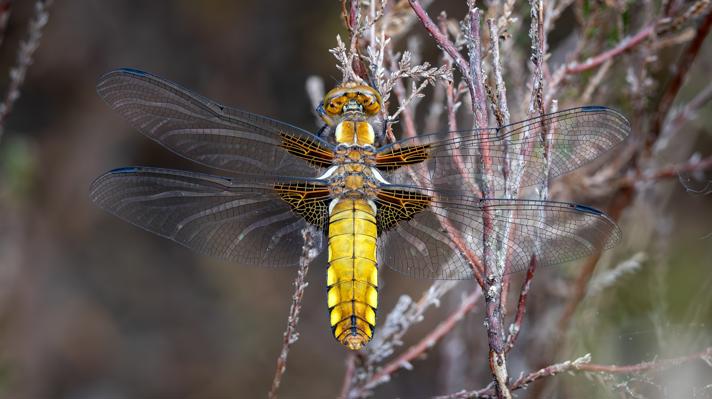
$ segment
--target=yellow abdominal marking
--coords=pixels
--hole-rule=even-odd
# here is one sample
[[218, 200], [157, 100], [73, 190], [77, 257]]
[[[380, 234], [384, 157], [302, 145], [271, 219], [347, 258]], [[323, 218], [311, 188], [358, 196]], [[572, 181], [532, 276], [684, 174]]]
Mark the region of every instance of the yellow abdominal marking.
[[376, 256], [376, 244], [377, 230], [374, 210], [365, 199], [339, 199], [330, 212], [328, 255], [329, 268], [327, 270], [328, 306], [330, 314], [330, 322], [334, 337], [342, 344], [353, 350], [361, 349], [372, 338], [375, 325], [377, 302], [377, 280], [378, 274]]

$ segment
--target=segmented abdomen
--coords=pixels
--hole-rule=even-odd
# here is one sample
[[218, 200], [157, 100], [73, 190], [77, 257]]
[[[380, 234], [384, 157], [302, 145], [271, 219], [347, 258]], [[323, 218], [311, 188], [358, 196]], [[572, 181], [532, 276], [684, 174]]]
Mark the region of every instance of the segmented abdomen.
[[366, 200], [358, 199], [339, 199], [330, 212], [328, 255], [329, 267], [327, 271], [328, 304], [333, 335], [339, 342], [353, 350], [359, 349], [372, 339], [375, 322], [377, 303], [377, 279], [376, 244], [377, 230], [374, 210]]

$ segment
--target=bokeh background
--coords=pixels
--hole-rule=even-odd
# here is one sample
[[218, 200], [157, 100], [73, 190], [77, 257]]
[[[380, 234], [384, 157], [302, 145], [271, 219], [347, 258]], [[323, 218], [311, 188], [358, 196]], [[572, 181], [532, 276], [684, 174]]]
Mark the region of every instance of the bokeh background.
[[[101, 212], [87, 198], [90, 181], [107, 170], [125, 165], [147, 165], [202, 170], [135, 132], [97, 97], [94, 86], [99, 75], [117, 67], [131, 66], [166, 77], [218, 101], [315, 130], [316, 126], [304, 85], [309, 74], [322, 77], [328, 86], [341, 78], [327, 49], [334, 47], [336, 33], [344, 34], [338, 1], [328, 0], [306, 2], [245, 0], [105, 1], [56, 1], [21, 96], [9, 118], [0, 148], [0, 396], [18, 398], [227, 398], [262, 397], [269, 390], [291, 300], [295, 270], [266, 270], [243, 268], [207, 259]], [[701, 193], [691, 191], [684, 178], [655, 182], [666, 187], [659, 197], [660, 213], [626, 213], [620, 223], [627, 238], [605, 261], [613, 265], [635, 255], [651, 229], [667, 225], [666, 241], [646, 250], [642, 267], [583, 302], [571, 331], [573, 346], [564, 358], [592, 353], [597, 363], [628, 363], [695, 352], [712, 344], [712, 202], [703, 184]], [[325, 266], [311, 268], [299, 326], [300, 338], [291, 351], [280, 395], [286, 398], [336, 397], [343, 379], [346, 351], [330, 337], [325, 300]], [[376, 397], [422, 397], [484, 386], [490, 380], [485, 370], [473, 375], [443, 368], [444, 348], [437, 347], [411, 371], [402, 371], [375, 392]], [[532, 291], [531, 310], [526, 317], [545, 326], [552, 307], [561, 306], [574, 265], [540, 271]], [[33, 12], [33, 1], [15, 2], [0, 55], [0, 72], [7, 76]], [[486, 363], [486, 339], [479, 306], [454, 333], [467, 339], [461, 355], [479, 366]], [[418, 297], [430, 283], [383, 271], [380, 321], [402, 294]], [[708, 39], [679, 98], [689, 99], [707, 82], [712, 63], [712, 44]], [[408, 344], [433, 327], [458, 301], [468, 283], [455, 290], [405, 338]], [[712, 110], [708, 104], [686, 129], [697, 136], [693, 151], [710, 154]], [[578, 397], [606, 397], [585, 377], [563, 376], [555, 397], [576, 391]], [[690, 367], [672, 371], [670, 381], [712, 382], [710, 368]], [[460, 17], [464, 13], [464, 2], [450, 1], [434, 5]], [[595, 99], [625, 111], [626, 104], [615, 103], [614, 86]], [[524, 330], [518, 351], [528, 351], [527, 343], [547, 330]], [[514, 356], [510, 376], [537, 366]], [[670, 72], [662, 68], [654, 79], [668, 80]], [[560, 33], [552, 35], [552, 46], [567, 39]], [[423, 50], [435, 60], [435, 48], [428, 43]], [[560, 23], [564, 31], [574, 23], [565, 16]]]

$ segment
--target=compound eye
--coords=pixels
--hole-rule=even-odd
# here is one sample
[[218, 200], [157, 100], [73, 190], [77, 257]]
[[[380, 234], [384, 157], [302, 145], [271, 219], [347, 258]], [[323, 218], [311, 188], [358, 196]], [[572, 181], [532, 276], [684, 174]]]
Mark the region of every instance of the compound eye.
[[374, 95], [370, 93], [359, 93], [357, 100], [364, 110], [366, 114], [370, 115], [374, 115], [379, 112], [380, 108], [380, 104], [378, 98]]
[[346, 109], [352, 111], [356, 108], [352, 105], [347, 107], [349, 103], [356, 102], [360, 107], [360, 111], [364, 113], [368, 116], [375, 116], [381, 109], [380, 96], [376, 90], [369, 86], [363, 85], [358, 85], [351, 82], [343, 85], [332, 90], [326, 94], [323, 102], [325, 115], [329, 117], [334, 117], [341, 116]]
[[347, 100], [344, 96], [340, 96], [329, 99], [324, 108], [326, 112], [329, 116], [337, 116], [341, 114], [343, 110], [344, 105], [346, 104]]

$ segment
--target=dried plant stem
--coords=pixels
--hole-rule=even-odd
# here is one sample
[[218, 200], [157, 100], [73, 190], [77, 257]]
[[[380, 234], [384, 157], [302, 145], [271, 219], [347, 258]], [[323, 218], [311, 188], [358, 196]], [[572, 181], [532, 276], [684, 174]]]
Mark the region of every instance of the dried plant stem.
[[577, 369], [582, 365], [590, 362], [590, 354], [585, 355], [572, 361], [567, 361], [551, 365], [521, 377], [512, 383], [511, 388], [513, 390], [519, 389], [525, 387], [532, 382], [544, 377], [551, 376], [564, 372]]
[[666, 359], [649, 361], [636, 364], [622, 366], [614, 365], [609, 365], [593, 364], [589, 363], [578, 366], [577, 370], [593, 372], [616, 373], [620, 373], [624, 374], [631, 373], [637, 373], [654, 370], [659, 371], [685, 363], [699, 359], [704, 361], [712, 366], [712, 345], [699, 352], [685, 356]]
[[675, 358], [644, 362], [636, 364], [624, 366], [593, 364], [590, 363], [590, 354], [573, 361], [568, 361], [552, 365], [531, 373], [516, 380], [511, 386], [513, 390], [523, 388], [530, 383], [542, 378], [569, 371], [581, 371], [611, 373], [636, 373], [653, 370], [659, 370], [684, 363], [700, 359], [709, 362], [712, 355], [712, 347], [708, 347], [703, 351], [690, 355]]
[[341, 390], [338, 398], [343, 399], [349, 399], [349, 392], [351, 388], [356, 370], [356, 355], [354, 352], [350, 352], [347, 356], [346, 363], [346, 370], [344, 374], [344, 378]]
[[683, 52], [679, 60], [675, 65], [677, 70], [673, 78], [667, 86], [661, 98], [655, 118], [653, 122], [652, 131], [648, 137], [647, 148], [651, 147], [653, 143], [661, 133], [663, 124], [678, 93], [683, 84], [692, 64], [696, 58], [702, 46], [702, 44], [712, 28], [712, 12], [708, 12], [706, 16], [698, 27], [695, 36], [688, 46]]
[[521, 288], [518, 302], [517, 311], [514, 322], [510, 326], [509, 333], [505, 347], [505, 352], [509, 352], [513, 347], [518, 337], [526, 310], [526, 304], [528, 295], [537, 265], [537, 261], [536, 257], [532, 256], [529, 266], [527, 270], [526, 276]]
[[[407, 97], [405, 88], [401, 79], [397, 79], [393, 86], [393, 91], [399, 104], [398, 112], [402, 114], [402, 124], [404, 137], [415, 137], [416, 133], [415, 121], [411, 109], [407, 105], [409, 101]], [[392, 118], [396, 118], [395, 114]]]
[[290, 347], [298, 340], [299, 336], [296, 329], [299, 320], [299, 316], [301, 308], [301, 302], [308, 283], [305, 281], [309, 266], [312, 260], [316, 257], [317, 253], [315, 242], [316, 235], [319, 234], [313, 227], [307, 227], [302, 230], [304, 241], [302, 252], [299, 262], [299, 269], [294, 284], [295, 288], [289, 313], [287, 323], [287, 327], [283, 335], [283, 346], [277, 361], [276, 369], [271, 388], [268, 397], [271, 399], [277, 398], [277, 392], [278, 392], [282, 377], [286, 369], [287, 359]]
[[482, 294], [481, 290], [478, 288], [462, 300], [462, 302], [458, 308], [417, 343], [396, 358], [385, 365], [376, 373], [371, 378], [365, 385], [365, 389], [370, 389], [381, 383], [388, 381], [391, 374], [402, 368], [411, 369], [410, 362], [423, 354], [437, 343], [442, 338], [453, 329], [464, 316], [473, 309], [479, 300]]
[[599, 252], [586, 259], [586, 261], [581, 268], [578, 276], [575, 282], [569, 299], [561, 315], [557, 324], [557, 329], [561, 337], [568, 329], [571, 320], [581, 302], [586, 294], [589, 282], [602, 253]]
[[683, 125], [697, 116], [699, 109], [708, 103], [712, 98], [712, 82], [711, 82], [683, 107], [675, 113], [674, 117], [670, 118], [672, 120], [664, 127], [668, 130], [671, 129], [675, 131], [679, 130]]
[[490, 18], [487, 22], [490, 33], [490, 44], [495, 81], [496, 97], [496, 104], [493, 104], [494, 113], [496, 117], [499, 126], [503, 126], [509, 124], [510, 120], [510, 114], [507, 101], [506, 86], [504, 82], [501, 61], [499, 44], [500, 36], [497, 24], [494, 19]]
[[696, 159], [677, 164], [670, 165], [654, 170], [647, 170], [631, 176], [629, 175], [623, 177], [614, 183], [615, 186], [622, 187], [631, 187], [637, 183], [648, 180], [657, 180], [676, 177], [684, 173], [692, 173], [712, 170], [712, 156], [701, 159]]
[[[49, 19], [49, 10], [54, 0], [40, 0], [35, 3], [35, 13], [29, 24], [27, 38], [21, 42], [17, 54], [16, 62], [10, 71], [10, 81], [3, 100], [0, 104], [0, 141], [4, 132], [7, 118], [12, 110], [14, 104], [20, 96], [20, 89], [26, 77], [27, 70], [32, 63], [34, 54], [40, 45], [43, 29], [46, 25]], [[7, 21], [1, 21], [8, 16], [4, 14], [0, 16], [0, 24], [5, 25]]]
[[557, 91], [562, 82], [570, 75], [578, 74], [598, 67], [639, 45], [652, 36], [655, 32], [656, 22], [646, 26], [633, 36], [623, 40], [614, 47], [595, 56], [589, 58], [581, 62], [574, 62], [563, 65], [554, 72], [550, 80], [549, 88], [544, 103], [547, 104], [551, 101], [551, 94]]
[[597, 67], [638, 45], [651, 36], [655, 31], [655, 24], [652, 24], [645, 27], [633, 36], [623, 40], [614, 47], [595, 56], [589, 58], [582, 62], [571, 63], [565, 66], [563, 70], [566, 74], [578, 74]]
[[[590, 353], [576, 359], [550, 365], [520, 377], [510, 385], [510, 390], [517, 390], [525, 388], [531, 383], [543, 378], [566, 372], [585, 372], [615, 374], [633, 374], [645, 372], [662, 370], [672, 367], [698, 360], [702, 360], [708, 364], [712, 364], [712, 347], [708, 347], [701, 351], [690, 355], [673, 358], [650, 361], [625, 366], [594, 364], [590, 363], [591, 357]], [[449, 395], [438, 397], [442, 399], [487, 398], [494, 397], [495, 393], [493, 389], [489, 387], [474, 391], [462, 391]]]
[[[352, 381], [345, 379], [342, 389], [342, 397], [347, 398], [361, 397], [365, 396], [368, 391], [390, 380], [391, 375], [402, 368], [411, 369], [412, 367], [410, 362], [421, 356], [431, 348], [454, 328], [465, 316], [469, 312], [474, 308], [482, 295], [482, 290], [478, 287], [470, 294], [463, 299], [458, 308], [419, 341], [397, 357], [387, 363], [357, 387], [349, 390]], [[352, 373], [347, 366], [347, 374]]]
[[[504, 346], [504, 330], [502, 300], [503, 292], [503, 272], [498, 261], [496, 250], [497, 246], [494, 234], [494, 220], [492, 211], [485, 207], [482, 212], [483, 228], [483, 254], [485, 269], [485, 312], [489, 350], [489, 366], [495, 381], [495, 386], [498, 397], [505, 398], [512, 398], [506, 383], [508, 379], [505, 351]], [[484, 88], [482, 73], [480, 27], [480, 11], [470, 1], [469, 18], [468, 46], [470, 73], [467, 81], [472, 99], [472, 111], [475, 117], [475, 128], [488, 128], [487, 113], [487, 99]], [[489, 181], [492, 176], [492, 161], [487, 134], [483, 133], [480, 143], [480, 152], [482, 160], [482, 168], [484, 176], [481, 196], [488, 199], [492, 185]]]
[[409, 0], [409, 4], [429, 34], [435, 41], [439, 48], [448, 54], [454, 61], [456, 68], [469, 80], [469, 72], [470, 66], [447, 36], [440, 31], [438, 26], [430, 17], [419, 2], [416, 0]]

